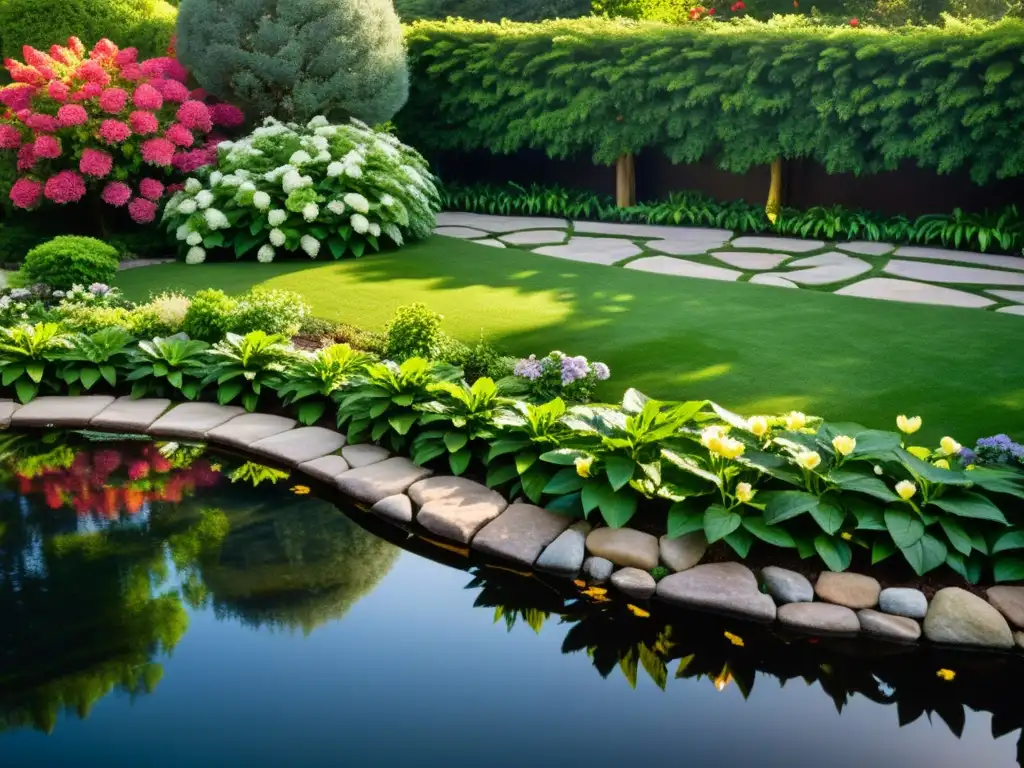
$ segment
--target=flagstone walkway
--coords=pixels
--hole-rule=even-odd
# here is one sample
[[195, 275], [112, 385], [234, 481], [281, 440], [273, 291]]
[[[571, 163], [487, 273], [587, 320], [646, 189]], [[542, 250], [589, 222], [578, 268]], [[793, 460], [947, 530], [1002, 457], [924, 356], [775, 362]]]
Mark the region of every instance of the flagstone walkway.
[[1003, 314], [1024, 315], [1024, 258], [864, 241], [842, 242], [763, 236], [736, 236], [729, 230], [576, 221], [553, 218], [498, 216], [452, 212], [439, 214], [436, 234], [472, 241], [497, 248], [524, 249], [552, 257], [670, 275], [729, 281], [740, 281], [792, 289], [818, 290], [849, 296], [903, 302], [989, 309]]

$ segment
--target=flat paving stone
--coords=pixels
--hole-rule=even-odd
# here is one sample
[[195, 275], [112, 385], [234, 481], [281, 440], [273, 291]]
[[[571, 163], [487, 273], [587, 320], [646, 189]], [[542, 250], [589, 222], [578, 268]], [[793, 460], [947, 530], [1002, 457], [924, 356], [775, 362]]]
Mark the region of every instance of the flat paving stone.
[[893, 259], [882, 269], [885, 273], [901, 277], [937, 283], [954, 284], [995, 285], [1017, 286], [1024, 285], [1024, 273], [1003, 271], [978, 267], [968, 267]]
[[766, 237], [760, 236], [744, 236], [732, 240], [732, 247], [739, 249], [751, 248], [765, 250], [782, 251], [790, 253], [802, 253], [817, 250], [825, 247], [825, 242], [818, 240], [808, 240], [796, 238]]
[[629, 528], [600, 528], [591, 532], [587, 538], [586, 547], [591, 554], [608, 559], [617, 565], [625, 567], [629, 566], [649, 570], [659, 565], [659, 540], [650, 534]]
[[462, 543], [469, 543], [481, 528], [499, 516], [508, 507], [508, 502], [498, 493], [477, 482], [460, 477], [442, 476], [421, 480], [408, 488], [408, 495], [419, 508], [416, 519], [421, 526], [442, 537]]
[[663, 274], [724, 281], [735, 281], [744, 274], [738, 271], [665, 256], [655, 256], [638, 259], [625, 265], [627, 269]]
[[118, 432], [143, 432], [170, 407], [171, 403], [170, 399], [162, 398], [147, 398], [134, 400], [129, 397], [119, 397], [109, 406], [98, 414], [91, 420], [90, 425], [94, 429]]
[[707, 240], [691, 239], [683, 239], [679, 240], [661, 240], [649, 241], [645, 243], [647, 248], [658, 252], [673, 255], [702, 255], [713, 249], [722, 247], [727, 241], [723, 239]]
[[406, 494], [396, 494], [382, 499], [371, 506], [371, 512], [385, 518], [401, 523], [411, 523], [413, 519], [413, 507], [411, 499]]
[[[335, 483], [340, 490], [357, 501], [373, 504], [387, 497], [405, 492], [414, 483], [433, 474], [430, 470], [416, 465], [406, 457], [392, 457], [380, 462], [355, 468], [337, 477]], [[346, 457], [343, 449], [342, 456]]]
[[652, 597], [656, 590], [656, 583], [652, 575], [646, 571], [631, 567], [627, 567], [615, 571], [611, 577], [611, 584], [619, 591], [631, 599], [646, 600]]
[[892, 640], [907, 642], [915, 642], [920, 638], [921, 632], [920, 624], [911, 618], [885, 613], [869, 609], [861, 609], [857, 614], [861, 630], [866, 633]]
[[387, 450], [379, 446], [372, 444], [367, 443], [359, 444], [345, 445], [342, 449], [341, 454], [352, 468], [358, 468], [378, 463], [383, 461], [389, 458], [390, 454]]
[[533, 252], [544, 255], [576, 261], [606, 265], [611, 265], [622, 260], [644, 252], [631, 241], [613, 238], [572, 237], [564, 245], [544, 246], [533, 250]]
[[11, 418], [14, 412], [20, 408], [20, 405], [12, 400], [2, 400], [0, 403], [0, 427], [5, 428], [9, 426], [11, 422]]
[[532, 229], [568, 229], [568, 221], [563, 219], [544, 217], [529, 217], [503, 216], [457, 212], [446, 212], [436, 215], [437, 226], [446, 227], [452, 226], [467, 227], [482, 230], [486, 233], [499, 234]]
[[476, 240], [472, 241], [477, 244], [502, 249], [506, 248], [505, 244], [498, 240], [491, 238], [487, 239]]
[[837, 243], [835, 247], [840, 250], [852, 253], [863, 255], [877, 256], [886, 254], [892, 251], [896, 246], [890, 243], [869, 241], [852, 241], [844, 243]]
[[470, 227], [454, 226], [441, 226], [434, 229], [434, 234], [461, 239], [466, 239], [485, 238], [491, 233]]
[[709, 254], [716, 259], [737, 268], [745, 270], [766, 270], [773, 269], [791, 257], [787, 254], [776, 253], [734, 251], [720, 251]]
[[586, 536], [591, 532], [591, 525], [585, 521], [579, 521], [560, 534], [551, 544], [546, 547], [537, 560], [535, 566], [539, 570], [573, 578], [580, 570], [583, 564], [586, 552], [585, 547]]
[[777, 274], [756, 274], [749, 279], [749, 283], [787, 288], [800, 288], [797, 284]]
[[531, 245], [554, 244], [562, 243], [566, 237], [566, 232], [561, 230], [527, 230], [529, 231], [517, 232], [501, 236], [499, 239], [505, 243], [516, 245]]
[[770, 622], [776, 618], [776, 605], [770, 596], [760, 592], [757, 581], [752, 571], [741, 564], [732, 562], [699, 565], [691, 569], [665, 577], [657, 583], [656, 593], [662, 600], [687, 607], [705, 609], [744, 617], [755, 621]]
[[331, 454], [300, 464], [298, 469], [323, 482], [332, 483], [337, 477], [350, 469], [350, 465], [341, 455]]
[[845, 634], [857, 634], [860, 630], [860, 624], [856, 612], [844, 606], [818, 602], [793, 602], [778, 607], [777, 619], [783, 626], [812, 633]]
[[1024, 291], [1002, 290], [988, 290], [986, 293], [1008, 301], [1024, 304]]
[[133, 259], [120, 261], [117, 268], [120, 271], [144, 267], [161, 265], [164, 264], [173, 263], [178, 260], [174, 258], [149, 258], [147, 259]]
[[42, 427], [53, 426], [78, 428], [88, 426], [91, 420], [114, 402], [115, 398], [111, 396], [90, 395], [92, 396], [46, 396], [38, 397], [15, 411], [11, 416], [11, 425], [15, 427]]
[[615, 236], [683, 241], [695, 241], [699, 240], [722, 241], [729, 239], [733, 234], [730, 230], [692, 227], [678, 227], [659, 225], [629, 224], [602, 222], [574, 221], [573, 226], [575, 233], [611, 235]]
[[868, 278], [835, 291], [835, 294], [840, 295], [913, 303], [975, 308], [991, 306], [994, 302], [968, 292], [912, 281], [887, 278]]
[[483, 527], [472, 540], [472, 548], [482, 552], [517, 562], [531, 568], [542, 551], [570, 525], [571, 519], [530, 504], [516, 503], [509, 506], [503, 513]]
[[902, 246], [893, 254], [898, 257], [926, 259], [936, 261], [944, 261], [1024, 271], [1024, 257], [997, 255], [914, 246]]
[[261, 439], [249, 445], [247, 449], [289, 466], [295, 466], [335, 452], [345, 445], [345, 437], [338, 432], [320, 427], [302, 427]]
[[1024, 316], [1024, 306], [1019, 306], [1015, 305], [1001, 308], [996, 310], [996, 312], [1006, 314], [1017, 315]]
[[237, 447], [246, 447], [258, 441], [293, 429], [298, 424], [296, 420], [276, 415], [255, 413], [244, 413], [213, 429], [206, 433], [207, 440]]
[[846, 266], [852, 264], [862, 265], [866, 263], [862, 260], [836, 251], [831, 251], [825, 253], [799, 258], [794, 260], [787, 264], [787, 268], [819, 267], [824, 266]]
[[200, 440], [204, 438], [206, 433], [211, 430], [244, 412], [244, 409], [238, 406], [225, 406], [212, 403], [191, 402], [177, 405], [158, 419], [147, 429], [148, 433], [161, 436], [173, 436], [187, 439]]
[[[782, 273], [769, 273], [781, 276], [795, 283], [806, 285], [824, 285], [832, 283], [845, 281], [871, 270], [871, 265], [860, 259], [835, 252], [831, 252], [790, 262], [787, 266], [793, 270]], [[796, 267], [809, 267], [799, 269]]]

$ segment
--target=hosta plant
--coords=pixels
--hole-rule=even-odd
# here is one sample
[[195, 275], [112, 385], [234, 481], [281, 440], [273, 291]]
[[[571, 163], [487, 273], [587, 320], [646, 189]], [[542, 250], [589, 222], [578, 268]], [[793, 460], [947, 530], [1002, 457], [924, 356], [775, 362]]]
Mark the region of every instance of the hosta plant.
[[377, 361], [373, 356], [353, 350], [348, 344], [334, 344], [323, 349], [299, 355], [288, 368], [278, 389], [278, 393], [285, 405], [295, 407], [298, 420], [304, 424], [313, 424], [320, 420], [353, 379], [366, 371], [367, 366]]
[[76, 333], [68, 337], [68, 349], [60, 354], [59, 377], [69, 386], [71, 394], [78, 394], [80, 390], [88, 391], [102, 379], [111, 387], [115, 387], [129, 359], [129, 346], [134, 338], [122, 328], [110, 327], [98, 331], [92, 334]]
[[210, 365], [203, 386], [216, 384], [217, 401], [223, 405], [239, 399], [247, 411], [254, 411], [265, 387], [276, 387], [293, 354], [285, 336], [268, 334], [263, 331], [254, 331], [242, 336], [230, 333], [209, 350]]
[[68, 338], [55, 323], [39, 323], [31, 325], [0, 328], [0, 382], [5, 387], [13, 387], [20, 401], [25, 404], [36, 396], [42, 383], [52, 384], [55, 354], [68, 347]]
[[335, 126], [320, 116], [303, 126], [268, 119], [245, 139], [221, 143], [215, 170], [208, 170], [187, 181], [185, 188], [169, 201], [162, 221], [177, 239], [188, 264], [202, 263], [210, 249], [227, 249], [239, 258], [249, 256], [266, 263], [282, 253], [301, 253], [311, 258], [361, 256], [369, 250], [378, 251], [386, 240], [399, 247], [408, 240], [426, 238], [433, 230], [439, 196], [425, 159], [389, 134], [355, 121]]
[[126, 378], [133, 383], [131, 392], [133, 399], [148, 396], [167, 397], [179, 392], [190, 400], [196, 399], [201, 392], [208, 367], [206, 351], [209, 345], [204, 342], [190, 339], [183, 335], [141, 341], [133, 352], [130, 363], [133, 369]]

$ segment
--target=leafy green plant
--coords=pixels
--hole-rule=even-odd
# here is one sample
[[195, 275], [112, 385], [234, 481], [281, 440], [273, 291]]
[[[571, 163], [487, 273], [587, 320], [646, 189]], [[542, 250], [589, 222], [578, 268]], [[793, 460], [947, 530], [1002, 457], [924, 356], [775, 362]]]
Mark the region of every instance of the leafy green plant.
[[926, 215], [918, 218], [910, 229], [912, 240], [923, 243], [937, 243], [958, 248], [976, 248], [984, 252], [994, 245], [1005, 252], [1024, 245], [1024, 222], [1014, 204], [1000, 211], [979, 213], [968, 213], [958, 208], [949, 215]]
[[182, 330], [192, 338], [210, 342], [216, 341], [224, 337], [231, 327], [232, 318], [237, 306], [237, 301], [227, 296], [221, 289], [205, 289], [197, 292], [192, 296], [184, 317]]
[[254, 411], [265, 387], [275, 388], [293, 355], [287, 338], [262, 331], [253, 331], [243, 336], [230, 333], [208, 351], [211, 365], [202, 386], [216, 384], [216, 400], [223, 405], [239, 399], [247, 411]]
[[415, 357], [434, 358], [436, 354], [441, 336], [440, 326], [444, 316], [431, 310], [421, 303], [415, 303], [408, 306], [399, 307], [394, 317], [387, 325], [384, 355], [398, 362]]
[[209, 347], [208, 343], [180, 336], [140, 341], [137, 349], [133, 350], [130, 360], [132, 370], [125, 379], [133, 382], [131, 394], [134, 399], [151, 395], [164, 397], [180, 391], [189, 401], [197, 399], [202, 390], [208, 363], [206, 352]]
[[230, 318], [230, 330], [237, 334], [244, 334], [254, 331], [260, 330], [270, 334], [278, 334], [291, 337], [296, 334], [304, 321], [311, 313], [310, 307], [297, 292], [277, 289], [254, 288], [239, 299]]
[[134, 339], [127, 331], [117, 327], [108, 327], [90, 334], [76, 333], [68, 337], [68, 349], [59, 355], [60, 363], [57, 374], [70, 388], [71, 394], [77, 394], [80, 389], [88, 391], [102, 379], [111, 387], [116, 386], [121, 372], [126, 368], [129, 357], [129, 345]]
[[89, 237], [59, 236], [47, 242], [37, 246], [28, 252], [21, 269], [22, 278], [27, 284], [44, 283], [56, 289], [71, 289], [75, 284], [88, 286], [93, 283], [109, 284], [115, 276], [119, 263], [116, 249], [98, 240]]
[[190, 298], [179, 292], [164, 292], [151, 298], [149, 302], [134, 307], [129, 314], [129, 330], [138, 337], [147, 338], [171, 336], [182, 331], [190, 304]]
[[6, 388], [12, 386], [20, 402], [26, 403], [34, 399], [45, 379], [47, 384], [51, 384], [53, 379], [55, 354], [67, 347], [68, 339], [55, 323], [41, 323], [33, 325], [0, 328], [0, 382]]
[[295, 406], [298, 420], [305, 425], [314, 424], [323, 417], [329, 406], [333, 405], [355, 377], [364, 373], [367, 367], [377, 361], [373, 356], [356, 351], [346, 344], [336, 344], [296, 358], [289, 366], [277, 391], [286, 406]]
[[[531, 500], [540, 499], [551, 476], [550, 470], [538, 461], [540, 454], [556, 449], [569, 437], [570, 432], [563, 419], [566, 413], [566, 404], [560, 397], [538, 405], [517, 399], [494, 417], [494, 424], [501, 430], [498, 436], [490, 445], [483, 460], [487, 466], [486, 484], [492, 488], [511, 484], [507, 495], [513, 496], [521, 490]], [[550, 508], [560, 504], [556, 499]]]

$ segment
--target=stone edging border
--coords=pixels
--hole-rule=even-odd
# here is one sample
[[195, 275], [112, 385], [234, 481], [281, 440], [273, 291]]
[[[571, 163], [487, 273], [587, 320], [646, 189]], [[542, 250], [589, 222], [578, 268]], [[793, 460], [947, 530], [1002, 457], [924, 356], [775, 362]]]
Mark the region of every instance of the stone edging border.
[[[672, 540], [632, 529], [592, 528], [586, 521], [573, 521], [517, 499], [510, 502], [497, 492], [464, 477], [440, 476], [374, 444], [348, 444], [344, 435], [330, 428], [304, 426], [285, 416], [245, 412], [241, 407], [202, 402], [173, 403], [169, 400], [90, 395], [86, 396], [43, 396], [22, 407], [10, 400], [0, 401], [0, 427], [87, 429], [201, 441], [222, 446], [295, 469], [342, 492], [385, 520], [404, 528], [419, 527], [461, 549], [509, 561], [516, 566], [599, 585], [606, 582], [630, 600], [658, 599], [681, 607], [722, 613], [750, 621], [772, 623], [809, 634], [857, 636], [914, 644], [923, 636], [936, 644], [1024, 650], [1024, 587], [997, 586], [987, 589], [988, 601], [955, 586], [939, 590], [930, 603], [921, 591], [908, 588], [882, 589], [876, 579], [861, 574], [822, 572], [813, 586], [802, 574], [775, 567], [763, 568], [760, 583], [752, 570], [738, 562], [699, 564], [708, 546], [701, 531]], [[661, 564], [672, 573], [657, 583], [649, 571]]]

